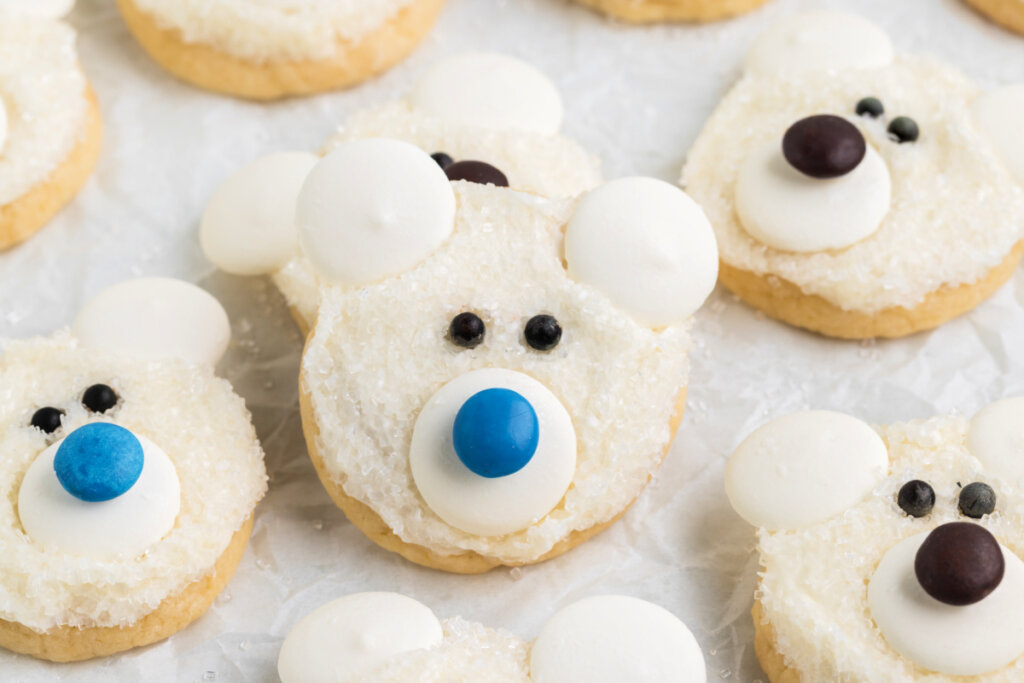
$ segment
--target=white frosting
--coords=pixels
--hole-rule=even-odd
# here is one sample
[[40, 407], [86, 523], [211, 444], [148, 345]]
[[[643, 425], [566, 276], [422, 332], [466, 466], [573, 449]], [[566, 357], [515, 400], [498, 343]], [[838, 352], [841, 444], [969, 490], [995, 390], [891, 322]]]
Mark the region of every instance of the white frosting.
[[888, 453], [884, 443], [869, 425], [848, 415], [830, 411], [806, 411], [777, 418], [758, 428], [739, 445], [728, 461], [725, 476], [726, 491], [734, 509], [751, 524], [769, 529], [800, 529], [826, 520], [864, 499], [885, 476], [888, 470]]
[[316, 155], [303, 152], [283, 152], [262, 157], [237, 171], [217, 189], [204, 211], [200, 226], [200, 242], [206, 257], [224, 271], [238, 275], [270, 274], [282, 267], [298, 253], [298, 238], [295, 222], [297, 198], [305, 180], [319, 159]]
[[642, 681], [646, 683], [704, 683], [706, 679], [705, 663], [700, 648], [692, 634], [681, 621], [665, 609], [640, 599], [623, 596], [599, 596], [581, 600], [559, 610], [545, 625], [531, 650], [530, 663], [531, 680], [535, 683], [617, 683], [627, 681]]
[[73, 324], [73, 333], [84, 345], [105, 351], [150, 360], [177, 357], [192, 363], [214, 365], [224, 353], [230, 339], [230, 324], [224, 308], [213, 296], [191, 283], [167, 278], [139, 278], [119, 283], [103, 290], [83, 307]]
[[292, 630], [284, 642], [278, 660], [278, 670], [282, 683], [341, 683], [366, 680], [365, 676], [398, 655], [416, 650], [434, 647], [443, 641], [442, 626], [429, 608], [411, 598], [396, 593], [372, 592], [347, 595], [321, 606], [303, 618]]
[[893, 50], [888, 36], [878, 27], [856, 14], [832, 11], [813, 11], [793, 15], [775, 24], [757, 38], [748, 53], [745, 64], [747, 72], [771, 75], [804, 70], [830, 71], [839, 69], [880, 67], [889, 64], [893, 58]]
[[464, 53], [439, 62], [422, 75], [410, 95], [413, 105], [438, 118], [460, 125], [503, 130], [515, 130], [553, 136], [561, 128], [563, 113], [561, 98], [554, 84], [540, 71], [524, 61], [504, 55], [491, 53]]
[[[409, 452], [409, 464], [416, 487], [432, 510], [443, 520], [457, 529], [484, 536], [498, 536], [527, 528], [549, 513], [561, 500], [573, 479], [576, 462], [576, 438], [571, 418], [557, 398], [541, 383], [522, 373], [498, 368], [489, 368], [470, 372], [453, 379], [439, 390], [427, 401], [416, 420]], [[475, 474], [462, 463], [453, 448], [452, 429], [456, 415], [467, 399], [479, 392], [491, 388], [505, 388], [517, 392], [531, 403], [539, 423], [539, 437], [535, 454], [522, 469], [508, 476], [489, 479]]]
[[[67, 158], [82, 138], [87, 118], [86, 80], [79, 67], [75, 44], [75, 32], [62, 22], [3, 13], [0, 17], [0, 97], [7, 109], [7, 139], [0, 152], [0, 205], [10, 203], [47, 179]], [[36, 0], [24, 0], [27, 6]]]
[[971, 452], [989, 471], [1018, 487], [1024, 489], [1024, 396], [996, 401], [980, 411], [972, 418], [966, 440], [967, 447]]
[[255, 62], [272, 61], [295, 61], [329, 59], [342, 47], [352, 44], [382, 28], [414, 0], [375, 0], [371, 3], [361, 0], [198, 0], [131, 0], [142, 10], [153, 17], [161, 26], [179, 30], [185, 42], [206, 44], [237, 57]]
[[[402, 100], [364, 110], [349, 118], [341, 131], [330, 139], [324, 149], [328, 151], [349, 140], [379, 137], [399, 139], [414, 144], [429, 153], [444, 151], [455, 158], [484, 160], [502, 170], [508, 178], [512, 189], [547, 197], [573, 197], [600, 183], [599, 161], [573, 141], [558, 135], [551, 136], [515, 131], [506, 131], [459, 125], [431, 116]], [[306, 322], [315, 320], [321, 282], [305, 256], [297, 256], [273, 277], [275, 282]]]
[[[326, 474], [353, 497], [370, 507], [401, 539], [446, 555], [472, 550], [506, 562], [534, 560], [572, 533], [615, 518], [634, 500], [657, 469], [670, 438], [669, 422], [687, 376], [690, 341], [686, 325], [674, 325], [658, 332], [639, 324], [596, 289], [568, 278], [562, 260], [563, 231], [574, 203], [534, 200], [504, 189], [454, 182], [459, 208], [453, 235], [422, 263], [400, 276], [354, 291], [328, 287], [303, 359], [302, 373], [319, 435], [316, 443]], [[435, 392], [456, 377], [481, 368], [503, 368], [525, 373], [549, 388], [572, 418], [577, 440], [577, 466], [570, 489], [554, 511], [529, 528], [500, 538], [468, 534], [445, 523], [421, 498], [411, 477], [408, 455], [415, 418]], [[525, 322], [538, 313], [554, 314], [564, 331], [559, 345], [547, 353], [533, 350], [522, 341]], [[458, 349], [445, 336], [452, 317], [465, 310], [476, 311], [488, 327], [484, 343], [473, 349]]]
[[652, 327], [660, 327], [683, 321], [700, 307], [714, 288], [718, 270], [718, 254], [713, 231], [701, 208], [681, 190], [660, 180], [636, 177], [611, 181], [586, 194], [579, 203], [566, 231], [565, 254], [570, 275], [599, 289], [639, 321]]
[[914, 567], [916, 553], [929, 534], [923, 533], [903, 540], [886, 552], [868, 586], [868, 601], [872, 615], [888, 644], [896, 651], [926, 669], [955, 676], [973, 676], [998, 670], [1024, 654], [1024, 563], [1010, 549], [1002, 548], [1006, 564], [1003, 579], [993, 592], [977, 603], [965, 606], [954, 606], [942, 603], [928, 595], [917, 580]]
[[528, 673], [528, 644], [513, 634], [454, 617], [442, 620], [445, 641], [430, 650], [418, 650], [399, 655], [370, 674], [353, 683], [483, 683], [531, 683]]
[[3, 148], [7, 138], [8, 130], [8, 120], [6, 107], [2, 99], [0, 99], [0, 156], [2, 156]]
[[18, 512], [22, 526], [34, 542], [40, 544], [48, 551], [103, 558], [114, 556], [135, 557], [160, 540], [172, 529], [180, 508], [181, 489], [179, 480], [173, 463], [164, 451], [146, 437], [136, 434], [144, 453], [144, 464], [139, 478], [129, 490], [116, 498], [102, 502], [89, 502], [78, 499], [66, 491], [56, 476], [54, 459], [63, 439], [53, 444], [39, 455], [29, 467], [18, 492]]
[[[1024, 656], [1002, 668], [970, 678], [927, 671], [893, 649], [875, 623], [868, 601], [868, 586], [883, 557], [902, 540], [929, 531], [948, 522], [965, 521], [956, 504], [962, 486], [979, 480], [994, 486], [998, 501], [998, 512], [979, 520], [1009, 552], [1024, 558], [1024, 490], [992, 476], [964, 445], [969, 421], [960, 417], [943, 417], [881, 427], [878, 431], [890, 450], [890, 475], [862, 500], [824, 522], [796, 531], [757, 531], [762, 573], [757, 595], [774, 630], [778, 652], [800, 673], [800, 680], [875, 683], [879, 681], [925, 681], [932, 683], [1017, 683], [1024, 679]], [[896, 505], [897, 491], [913, 478], [927, 481], [935, 491], [937, 501], [930, 515], [913, 519]]]
[[48, 19], [60, 19], [69, 13], [74, 6], [75, 0], [0, 0], [0, 12], [20, 13], [29, 16]]
[[367, 139], [350, 142], [338, 147], [321, 160], [308, 175], [298, 198], [297, 217], [300, 245], [320, 276], [332, 282], [351, 286], [367, 284], [402, 272], [416, 265], [448, 237], [454, 226], [455, 200], [451, 185], [438, 164], [419, 148], [401, 141], [382, 139]]
[[984, 93], [974, 101], [973, 110], [977, 125], [988, 138], [1006, 165], [1019, 183], [1024, 184], [1024, 137], [1020, 133], [1021, 120], [1024, 119], [1024, 84], [1003, 87]]
[[[9, 342], [0, 357], [0, 450], [0, 540], [0, 618], [42, 632], [56, 626], [127, 626], [154, 610], [163, 600], [208, 574], [266, 490], [263, 456], [243, 400], [233, 393], [227, 381], [215, 377], [208, 368], [174, 360], [158, 362], [138, 361], [120, 354], [84, 348], [66, 332], [53, 338]], [[83, 391], [97, 382], [112, 386], [121, 400], [104, 417], [160, 446], [174, 465], [181, 487], [180, 507], [173, 530], [138, 557], [120, 556], [97, 561], [45, 548], [23, 532], [17, 509], [17, 485], [53, 439], [29, 423], [35, 410], [47, 405], [65, 411], [58, 438], [97, 418], [80, 403]]]
[[[870, 314], [893, 306], [914, 307], [939, 288], [977, 282], [1004, 260], [1024, 234], [1024, 190], [1009, 175], [988, 138], [976, 127], [970, 106], [979, 93], [959, 72], [927, 58], [899, 58], [889, 67], [771, 74], [746, 74], [720, 104], [690, 152], [682, 180], [687, 191], [702, 206], [714, 228], [722, 261], [730, 266], [764, 276], [777, 276], [843, 309]], [[802, 253], [777, 250], [750, 236], [737, 218], [736, 185], [744, 159], [767, 142], [779, 141], [791, 124], [811, 114], [851, 115], [860, 99], [870, 95], [880, 97], [890, 118], [907, 114], [919, 124], [921, 136], [915, 143], [897, 144], [889, 139], [886, 120], [864, 117], [857, 122], [869, 145], [883, 158], [891, 179], [892, 195], [891, 208], [876, 232], [843, 250]]]
[[850, 172], [837, 178], [821, 179], [808, 176], [795, 169], [783, 156], [780, 141], [773, 141], [753, 150], [744, 161], [740, 169], [735, 190], [736, 209], [743, 227], [752, 237], [774, 248], [797, 252], [813, 252], [847, 247], [863, 239], [876, 231], [889, 210], [891, 198], [891, 185], [888, 169], [879, 154], [870, 145], [860, 164]]

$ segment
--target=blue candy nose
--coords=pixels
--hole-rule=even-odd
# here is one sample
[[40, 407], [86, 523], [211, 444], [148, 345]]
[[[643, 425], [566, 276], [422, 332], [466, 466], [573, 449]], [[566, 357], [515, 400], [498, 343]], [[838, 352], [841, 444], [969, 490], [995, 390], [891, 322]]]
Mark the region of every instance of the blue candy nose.
[[59, 482], [68, 493], [77, 498], [89, 502], [100, 502], [110, 500], [127, 492], [139, 478], [143, 469], [144, 451], [139, 439], [127, 429], [108, 423], [91, 423], [77, 429], [65, 438], [59, 447], [54, 458], [54, 469]]
[[453, 428], [453, 443], [456, 454], [468, 469], [481, 477], [496, 478], [511, 475], [525, 467], [536, 452], [539, 436], [539, 425], [536, 413], [529, 401], [517, 392], [502, 388], [494, 388], [481, 391], [467, 399], [456, 415]]

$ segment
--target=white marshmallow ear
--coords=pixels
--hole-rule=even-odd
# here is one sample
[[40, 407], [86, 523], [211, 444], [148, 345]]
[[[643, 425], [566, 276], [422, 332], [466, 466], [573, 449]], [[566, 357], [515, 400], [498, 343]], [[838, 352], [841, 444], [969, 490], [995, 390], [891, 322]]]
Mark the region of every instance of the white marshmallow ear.
[[18, 13], [29, 16], [52, 19], [60, 19], [67, 15], [73, 8], [75, 0], [0, 0], [0, 12]]
[[411, 101], [419, 109], [450, 123], [502, 130], [515, 130], [553, 136], [561, 128], [563, 109], [561, 98], [555, 86], [544, 74], [528, 63], [504, 55], [488, 53], [465, 53], [439, 62], [423, 75], [412, 92]]
[[745, 69], [747, 73], [774, 75], [801, 71], [876, 67], [888, 65], [893, 61], [893, 49], [889, 37], [877, 26], [855, 14], [833, 11], [811, 11], [790, 16], [773, 25], [756, 39], [746, 58]]
[[230, 324], [225, 310], [213, 296], [196, 286], [180, 280], [161, 278], [140, 278], [120, 283], [102, 291], [84, 306], [73, 324], [72, 332], [85, 347], [147, 360], [179, 358], [191, 363], [214, 365], [224, 353], [230, 339]]
[[278, 661], [278, 671], [282, 683], [330, 683], [359, 680], [394, 657], [411, 651], [433, 647], [443, 642], [442, 626], [430, 609], [413, 599], [397, 593], [372, 592], [348, 595], [323, 605], [302, 619], [289, 634], [282, 646]]
[[725, 478], [726, 491], [732, 505], [738, 514], [753, 525], [771, 530], [803, 528], [829, 519], [863, 500], [887, 475], [889, 464], [887, 447], [877, 432], [864, 422], [842, 413], [827, 411], [806, 411], [778, 418], [758, 428], [740, 444], [727, 463]]
[[318, 160], [317, 156], [303, 152], [285, 152], [262, 157], [237, 171], [218, 188], [204, 211], [200, 226], [200, 243], [207, 258], [222, 270], [237, 275], [256, 275], [273, 273], [283, 267], [298, 251], [298, 239], [295, 224], [296, 202], [303, 183]]
[[318, 162], [307, 177], [299, 195], [296, 214], [301, 248], [322, 278], [337, 284], [352, 286], [366, 285], [403, 272], [415, 266], [446, 240], [454, 228], [456, 201], [449, 180], [442, 169], [429, 155], [409, 143], [387, 139], [365, 139], [343, 143]]
[[985, 93], [975, 100], [972, 107], [975, 123], [988, 138], [999, 156], [1019, 183], [1024, 184], [1024, 138], [1021, 134], [1021, 123], [1024, 119], [1024, 83], [1004, 87]]
[[591, 191], [581, 199], [566, 229], [565, 256], [570, 277], [599, 289], [642, 324], [657, 328], [684, 321], [700, 307], [714, 289], [718, 271], [718, 250], [712, 227], [699, 205], [678, 187], [654, 178], [633, 177], [611, 181]]
[[620, 681], [643, 681], [647, 683], [705, 683], [706, 666], [699, 646], [689, 629], [675, 616], [661, 607], [633, 597], [608, 595], [583, 599], [557, 611], [543, 628], [531, 650], [530, 661], [530, 678], [533, 683], [614, 683]]
[[1013, 486], [1024, 489], [1024, 397], [1016, 397], [995, 402], [978, 412], [971, 420], [966, 439], [966, 445], [969, 450], [983, 465], [988, 472], [1003, 479]]

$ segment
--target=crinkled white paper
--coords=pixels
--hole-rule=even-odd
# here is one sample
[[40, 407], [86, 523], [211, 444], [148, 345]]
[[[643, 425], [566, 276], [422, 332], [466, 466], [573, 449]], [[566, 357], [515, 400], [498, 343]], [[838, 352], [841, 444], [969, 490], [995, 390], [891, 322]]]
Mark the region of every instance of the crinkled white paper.
[[811, 407], [844, 410], [874, 422], [896, 421], [955, 411], [969, 415], [995, 398], [1024, 394], [1024, 276], [1020, 272], [989, 303], [934, 332], [897, 341], [857, 344], [822, 339], [771, 322], [719, 291], [700, 314], [687, 414], [673, 451], [655, 480], [620, 524], [557, 560], [527, 568], [468, 578], [422, 569], [376, 547], [346, 521], [321, 488], [305, 453], [297, 409], [296, 381], [301, 341], [276, 290], [265, 280], [216, 275], [199, 250], [195, 231], [203, 205], [219, 181], [240, 165], [270, 151], [317, 148], [349, 111], [405, 93], [417, 73], [443, 55], [466, 49], [498, 50], [527, 58], [552, 76], [565, 94], [566, 132], [603, 157], [607, 177], [641, 173], [674, 181], [700, 126], [737, 74], [750, 39], [775, 18], [804, 7], [843, 7], [861, 12], [890, 31], [899, 50], [935, 52], [987, 85], [1024, 81], [1024, 40], [985, 22], [956, 0], [774, 0], [762, 10], [734, 21], [709, 26], [638, 28], [618, 25], [558, 0], [451, 0], [435, 31], [411, 59], [383, 77], [352, 91], [267, 105], [247, 103], [204, 93], [176, 82], [148, 59], [129, 37], [111, 0], [82, 0], [69, 20], [80, 32], [81, 58], [100, 98], [106, 125], [103, 153], [96, 174], [74, 204], [27, 244], [0, 256], [0, 336], [29, 336], [68, 324], [84, 300], [105, 286], [135, 275], [171, 275], [197, 281], [222, 299], [232, 318], [235, 342], [221, 369], [249, 404], [268, 455], [271, 491], [258, 508], [253, 538], [235, 578], [205, 617], [162, 644], [93, 662], [58, 666], [0, 652], [0, 679], [7, 681], [276, 681], [276, 656], [283, 638], [297, 619], [329, 599], [358, 590], [401, 590], [430, 605], [439, 616], [459, 615], [532, 638], [555, 609], [590, 594], [626, 593], [658, 602], [686, 620], [704, 649], [710, 680], [766, 681], [753, 654], [750, 609], [756, 574], [753, 530], [732, 512], [723, 493], [724, 460], [742, 437], [769, 417]]

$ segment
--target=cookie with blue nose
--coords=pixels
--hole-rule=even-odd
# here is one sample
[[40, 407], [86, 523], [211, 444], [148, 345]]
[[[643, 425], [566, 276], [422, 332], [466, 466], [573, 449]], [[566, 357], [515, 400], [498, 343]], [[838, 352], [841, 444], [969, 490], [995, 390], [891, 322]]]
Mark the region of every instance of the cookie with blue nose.
[[252, 528], [253, 509], [267, 488], [262, 453], [243, 401], [212, 371], [231, 337], [226, 312], [212, 296], [189, 283], [164, 279], [137, 279], [114, 285], [87, 303], [70, 329], [49, 337], [6, 342], [0, 360], [0, 385], [5, 388], [0, 407], [0, 486], [6, 491], [0, 510], [0, 647], [52, 661], [73, 661], [102, 656], [163, 640], [199, 617], [228, 582], [240, 560]]
[[378, 139], [348, 142], [326, 155], [308, 175], [298, 197], [297, 224], [303, 250], [324, 282], [316, 325], [306, 343], [301, 372], [301, 409], [310, 455], [325, 487], [350, 520], [378, 544], [423, 565], [466, 574], [535, 562], [560, 554], [612, 524], [632, 503], [658, 468], [681, 418], [691, 344], [690, 319], [714, 287], [718, 259], [713, 236], [701, 209], [678, 188], [650, 178], [628, 178], [606, 183], [576, 199], [550, 200], [497, 185], [450, 179], [430, 155], [402, 141]]
[[721, 248], [721, 283], [752, 306], [781, 321], [829, 336], [843, 338], [899, 337], [938, 326], [977, 307], [1009, 279], [1024, 250], [1024, 143], [1016, 132], [1024, 109], [1024, 85], [1007, 84], [985, 92], [956, 70], [930, 57], [897, 55], [887, 35], [865, 19], [847, 13], [821, 11], [789, 16], [761, 35], [750, 48], [742, 76], [713, 113], [688, 156], [681, 183], [705, 207]]
[[736, 512], [756, 527], [761, 571], [753, 611], [758, 659], [771, 681], [973, 681], [989, 683], [1018, 680], [1024, 663], [1024, 538], [1022, 526], [1024, 467], [1020, 444], [1024, 444], [1024, 398], [1009, 398], [989, 405], [972, 418], [940, 417], [874, 428], [850, 416], [825, 410], [784, 415], [758, 428], [739, 445], [726, 467], [726, 491]]

